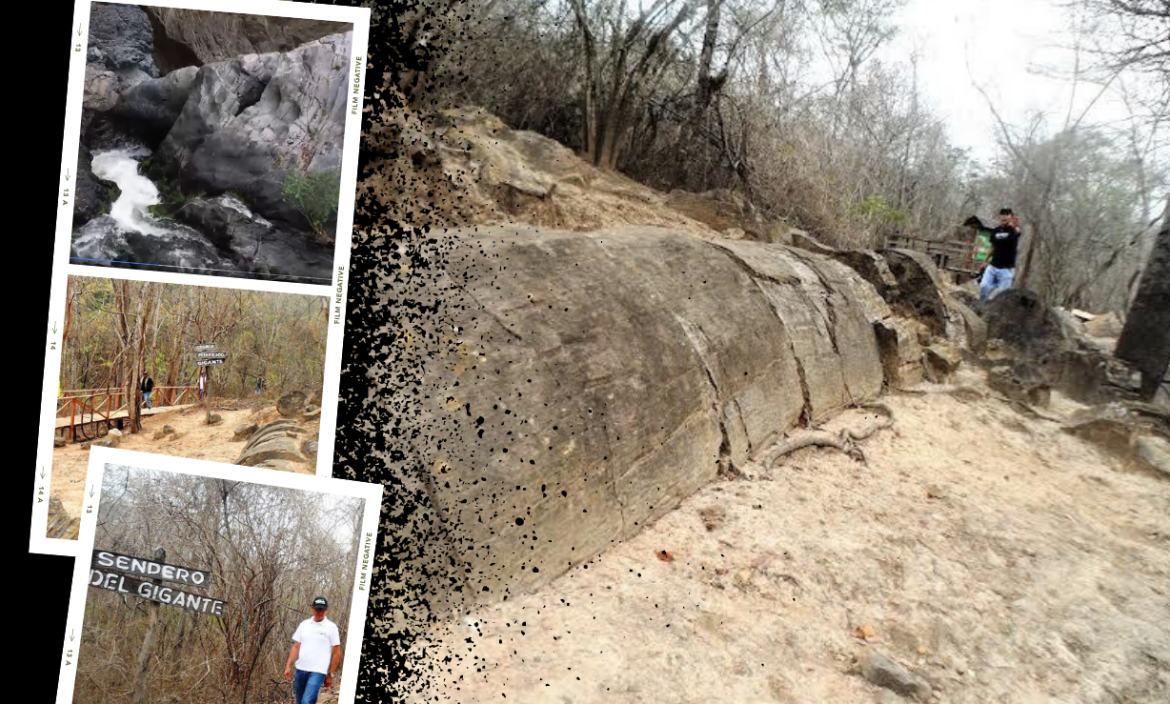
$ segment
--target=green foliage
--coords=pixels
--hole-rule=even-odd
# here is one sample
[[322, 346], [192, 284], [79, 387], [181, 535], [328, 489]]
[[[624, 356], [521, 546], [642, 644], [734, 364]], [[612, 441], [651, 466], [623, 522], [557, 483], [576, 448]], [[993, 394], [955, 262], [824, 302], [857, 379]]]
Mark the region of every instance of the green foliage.
[[890, 205], [881, 194], [871, 194], [853, 207], [853, 215], [875, 222], [886, 224], [901, 225], [908, 221], [907, 213]]
[[339, 180], [336, 174], [312, 171], [303, 174], [295, 171], [288, 174], [283, 183], [283, 191], [285, 199], [303, 214], [319, 237], [326, 238], [325, 224], [337, 210], [339, 198]]

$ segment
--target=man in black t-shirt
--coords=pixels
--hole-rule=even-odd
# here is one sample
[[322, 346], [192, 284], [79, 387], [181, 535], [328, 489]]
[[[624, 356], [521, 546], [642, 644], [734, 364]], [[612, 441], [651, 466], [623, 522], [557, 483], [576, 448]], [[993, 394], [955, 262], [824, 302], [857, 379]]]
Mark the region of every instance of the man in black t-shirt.
[[984, 270], [980, 285], [980, 301], [987, 301], [999, 290], [1012, 287], [1018, 244], [1021, 235], [1017, 219], [1010, 208], [1002, 208], [999, 214], [1000, 224], [993, 228], [986, 228], [990, 234], [991, 251], [987, 266]]

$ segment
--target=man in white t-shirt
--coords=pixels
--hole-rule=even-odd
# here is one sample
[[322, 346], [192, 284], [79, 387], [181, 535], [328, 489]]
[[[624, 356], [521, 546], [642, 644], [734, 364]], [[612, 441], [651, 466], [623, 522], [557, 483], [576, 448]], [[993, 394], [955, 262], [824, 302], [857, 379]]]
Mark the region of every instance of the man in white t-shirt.
[[318, 595], [312, 603], [313, 616], [300, 624], [293, 635], [293, 643], [284, 674], [285, 680], [290, 680], [294, 683], [295, 704], [316, 704], [321, 686], [332, 687], [333, 677], [340, 659], [340, 637], [337, 625], [325, 617], [328, 607], [327, 599]]

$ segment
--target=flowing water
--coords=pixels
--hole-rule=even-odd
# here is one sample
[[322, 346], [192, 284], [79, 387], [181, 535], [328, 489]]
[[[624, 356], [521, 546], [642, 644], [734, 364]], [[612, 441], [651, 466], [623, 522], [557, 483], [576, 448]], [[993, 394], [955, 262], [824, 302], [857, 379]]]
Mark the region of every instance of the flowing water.
[[232, 271], [237, 269], [230, 259], [223, 258], [212, 244], [199, 232], [175, 220], [158, 218], [150, 214], [149, 207], [161, 203], [158, 187], [149, 179], [139, 173], [140, 160], [149, 156], [151, 151], [143, 147], [125, 147], [93, 154], [92, 169], [96, 177], [116, 183], [122, 194], [111, 204], [110, 213], [93, 219], [74, 232], [72, 257], [95, 263], [139, 263], [174, 269]]

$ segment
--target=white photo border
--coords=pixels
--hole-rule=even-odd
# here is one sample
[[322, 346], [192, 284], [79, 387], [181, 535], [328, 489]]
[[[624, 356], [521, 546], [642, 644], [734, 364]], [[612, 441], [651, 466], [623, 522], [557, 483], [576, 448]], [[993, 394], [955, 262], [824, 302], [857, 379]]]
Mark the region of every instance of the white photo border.
[[91, 453], [87, 472], [86, 497], [80, 521], [78, 545], [80, 549], [75, 560], [61, 658], [61, 667], [56, 700], [57, 704], [72, 704], [76, 680], [78, 655], [81, 641], [91, 564], [88, 557], [94, 548], [98, 512], [105, 469], [110, 464], [266, 485], [361, 498], [365, 500], [362, 522], [363, 544], [369, 545], [369, 550], [360, 555], [355, 566], [352, 603], [343, 657], [345, 664], [339, 695], [339, 704], [354, 704], [373, 567], [373, 558], [378, 542], [379, 519], [383, 492], [383, 485], [245, 467], [95, 446]]
[[34, 489], [29, 548], [31, 553], [75, 556], [77, 541], [47, 538], [48, 506], [51, 486], [57, 391], [62, 357], [66, 285], [69, 275], [323, 296], [329, 299], [330, 318], [327, 335], [316, 474], [327, 478], [332, 474], [349, 271], [369, 33], [370, 12], [368, 8], [320, 5], [279, 0], [155, 0], [110, 3], [346, 22], [354, 24], [347, 84], [351, 103], [346, 115], [332, 281], [321, 285], [195, 274], [184, 274], [70, 264], [75, 184], [72, 180], [80, 146], [80, 130], [89, 30], [90, 7], [95, 0], [75, 0], [62, 158], [58, 189], [58, 206], [54, 244], [41, 409], [38, 426]]

